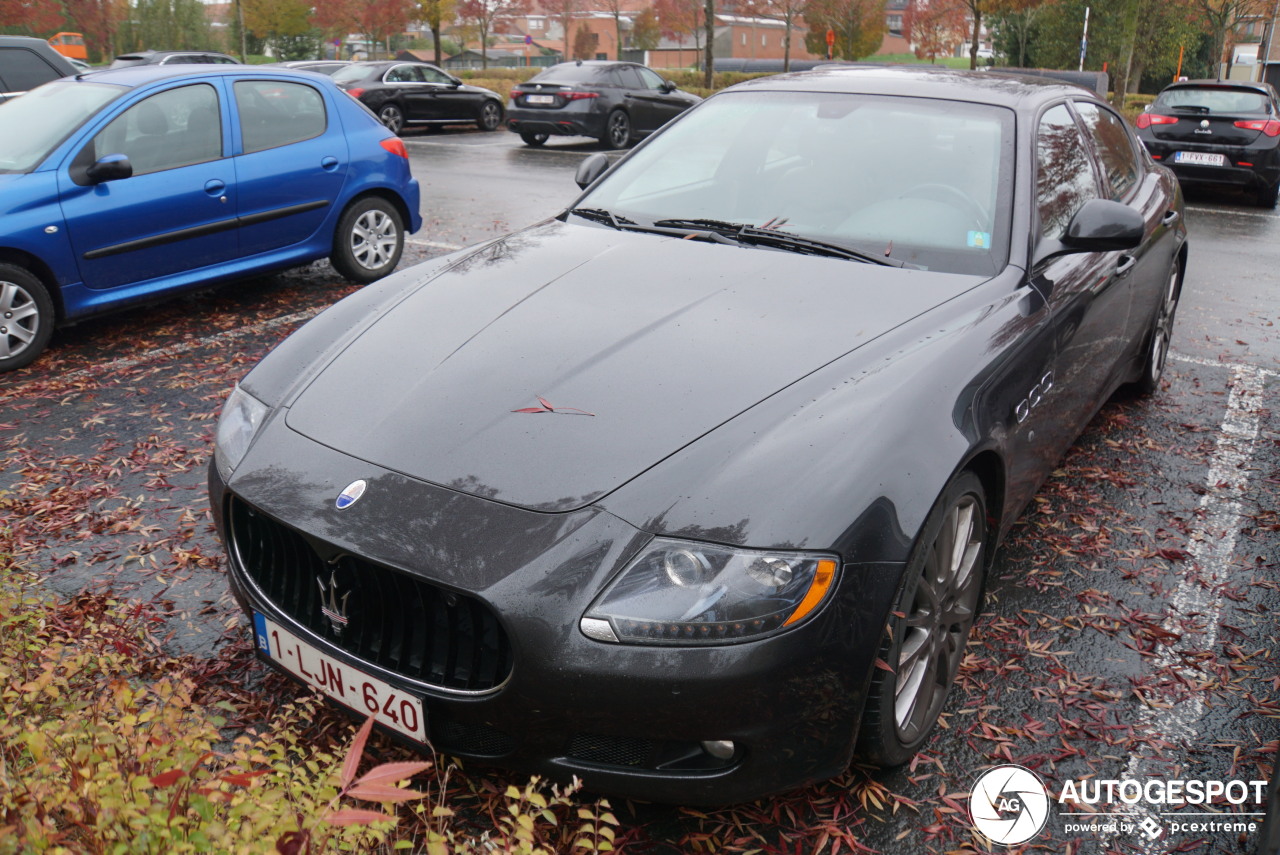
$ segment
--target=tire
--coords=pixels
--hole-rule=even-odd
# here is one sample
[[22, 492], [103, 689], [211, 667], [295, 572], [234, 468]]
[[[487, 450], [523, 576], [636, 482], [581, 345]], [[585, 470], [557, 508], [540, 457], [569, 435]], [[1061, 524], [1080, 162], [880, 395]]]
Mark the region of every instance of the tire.
[[55, 316], [54, 304], [47, 290], [40, 280], [23, 268], [8, 264], [0, 264], [0, 373], [18, 369], [31, 363], [46, 347], [51, 337]]
[[1175, 259], [1162, 295], [1160, 304], [1147, 335], [1141, 375], [1134, 386], [1140, 395], [1149, 396], [1158, 391], [1167, 360], [1168, 351], [1179, 299], [1183, 272], [1181, 263]]
[[477, 125], [480, 130], [487, 132], [496, 131], [502, 124], [504, 112], [502, 105], [495, 101], [487, 100], [481, 106]]
[[532, 147], [543, 147], [549, 138], [549, 134], [544, 133], [520, 132], [520, 137], [525, 144]]
[[600, 139], [600, 143], [608, 149], [626, 149], [631, 143], [631, 127], [629, 117], [623, 110], [614, 110], [608, 115], [603, 136]]
[[330, 259], [333, 266], [343, 277], [354, 282], [368, 283], [384, 277], [395, 269], [403, 251], [405, 235], [401, 216], [394, 206], [386, 200], [375, 196], [367, 196], [356, 200], [344, 211], [336, 230]]
[[[887, 768], [908, 762], [932, 733], [962, 659], [972, 625], [981, 609], [987, 559], [991, 539], [982, 484], [975, 474], [963, 471], [948, 484], [930, 512], [909, 558], [899, 597], [888, 622], [878, 658], [893, 669], [893, 673], [875, 667], [858, 740], [858, 753], [865, 759]], [[962, 538], [966, 546], [961, 551], [955, 547]]]
[[393, 103], [389, 103], [382, 106], [379, 110], [377, 115], [380, 121], [394, 134], [399, 135], [404, 127], [404, 115], [402, 109], [397, 105]]
[[1256, 192], [1256, 202], [1260, 207], [1268, 209], [1274, 209], [1277, 205], [1277, 199], [1280, 194], [1280, 182], [1275, 185], [1265, 185]]

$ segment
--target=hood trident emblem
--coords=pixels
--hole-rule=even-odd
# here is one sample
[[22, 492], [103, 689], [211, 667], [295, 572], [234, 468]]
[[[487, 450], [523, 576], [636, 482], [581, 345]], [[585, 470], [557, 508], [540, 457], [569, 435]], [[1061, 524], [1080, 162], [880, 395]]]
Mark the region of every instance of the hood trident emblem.
[[321, 607], [322, 614], [329, 622], [336, 636], [341, 637], [343, 631], [349, 623], [349, 617], [347, 613], [347, 602], [350, 595], [350, 591], [343, 594], [340, 603], [337, 597], [336, 571], [331, 573], [331, 578], [327, 587], [320, 577], [316, 578], [321, 592]]

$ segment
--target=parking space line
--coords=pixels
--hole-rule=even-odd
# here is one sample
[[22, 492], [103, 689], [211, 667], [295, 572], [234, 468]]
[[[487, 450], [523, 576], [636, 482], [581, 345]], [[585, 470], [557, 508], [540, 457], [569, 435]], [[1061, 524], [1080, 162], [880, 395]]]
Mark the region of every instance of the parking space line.
[[464, 248], [465, 246], [446, 243], [410, 238], [406, 238], [404, 243], [425, 247], [442, 249], [450, 251], [456, 251]]
[[1229, 369], [1234, 372], [1253, 371], [1266, 378], [1272, 378], [1280, 376], [1280, 371], [1268, 369], [1246, 363], [1226, 362], [1218, 361], [1206, 358], [1180, 354], [1171, 353], [1168, 358], [1175, 361], [1209, 367]]
[[[1186, 550], [1199, 573], [1184, 572], [1172, 595], [1163, 628], [1179, 635], [1179, 639], [1160, 650], [1149, 673], [1172, 669], [1189, 682], [1201, 676], [1194, 666], [1187, 665], [1181, 654], [1189, 650], [1210, 650], [1216, 645], [1220, 618], [1225, 603], [1221, 584], [1227, 579], [1244, 516], [1243, 501], [1248, 479], [1248, 466], [1253, 457], [1261, 425], [1260, 402], [1266, 377], [1277, 373], [1237, 363], [1233, 368], [1231, 390], [1195, 518], [1197, 522], [1186, 539]], [[1141, 710], [1133, 730], [1157, 734], [1188, 746], [1195, 744], [1206, 705], [1201, 693], [1161, 709], [1148, 705]], [[1134, 752], [1121, 775], [1121, 780], [1138, 779], [1143, 771], [1144, 761]], [[1134, 804], [1133, 815], [1140, 820], [1148, 817], [1159, 822], [1155, 806]], [[1203, 632], [1189, 637], [1183, 622], [1196, 617], [1203, 623]], [[1222, 364], [1190, 357], [1176, 357], [1181, 361], [1223, 368]], [[1150, 853], [1163, 850], [1153, 842], [1141, 850]]]
[[1188, 210], [1197, 212], [1218, 213], [1238, 216], [1268, 218], [1280, 218], [1280, 213], [1269, 213], [1231, 208], [1203, 206], [1189, 204], [1185, 206]]

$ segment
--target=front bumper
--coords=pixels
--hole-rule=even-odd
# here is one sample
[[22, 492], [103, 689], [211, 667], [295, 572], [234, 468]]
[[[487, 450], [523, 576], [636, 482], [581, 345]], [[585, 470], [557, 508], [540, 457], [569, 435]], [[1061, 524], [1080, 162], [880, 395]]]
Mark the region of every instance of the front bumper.
[[[664, 802], [711, 805], [738, 802], [832, 777], [843, 770], [851, 758], [865, 693], [900, 565], [856, 567], [856, 587], [846, 566], [839, 589], [817, 617], [785, 634], [753, 642], [701, 647], [621, 645], [593, 641], [579, 632], [578, 619], [604, 584], [650, 537], [598, 508], [565, 514], [538, 514], [405, 478], [314, 444], [280, 425], [264, 431], [228, 487], [210, 466], [210, 496], [219, 532], [228, 546], [231, 588], [244, 609], [263, 614], [323, 652], [423, 700], [432, 745], [443, 752], [564, 780], [576, 774], [593, 791]], [[229, 522], [229, 510], [246, 507], [302, 539], [322, 562], [353, 555], [377, 571], [412, 577], [444, 592], [476, 600], [496, 616], [509, 640], [512, 666], [498, 685], [474, 691], [432, 685], [353, 655], [345, 641], [314, 629], [267, 593], [260, 581], [272, 568], [247, 569]], [[345, 512], [333, 508], [338, 491], [358, 477], [370, 484], [366, 498]], [[707, 740], [732, 740], [737, 748], [729, 760], [718, 760], [700, 747]]]

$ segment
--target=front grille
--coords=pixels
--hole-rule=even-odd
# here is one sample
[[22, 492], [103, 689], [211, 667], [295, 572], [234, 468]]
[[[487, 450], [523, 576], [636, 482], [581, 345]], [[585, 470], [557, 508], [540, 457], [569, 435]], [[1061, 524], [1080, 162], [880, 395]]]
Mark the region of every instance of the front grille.
[[[275, 607], [305, 628], [356, 657], [387, 670], [438, 687], [466, 691], [484, 691], [502, 684], [511, 671], [512, 655], [508, 637], [490, 609], [476, 599], [442, 589], [423, 580], [355, 556], [345, 555], [327, 563], [302, 535], [233, 497], [229, 509], [229, 529], [233, 550], [244, 569]], [[348, 623], [339, 629], [323, 609], [334, 604]]]
[[597, 763], [618, 766], [647, 766], [654, 747], [651, 741], [639, 738], [621, 737], [587, 734], [577, 734], [571, 738], [568, 755], [576, 759]]
[[496, 757], [508, 754], [515, 749], [515, 740], [511, 735], [486, 725], [461, 722], [449, 720], [435, 720], [431, 726], [433, 746], [443, 752], [455, 751], [465, 754]]

